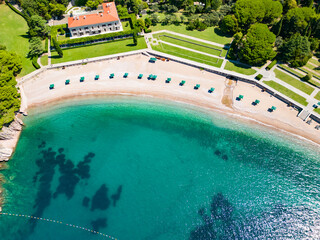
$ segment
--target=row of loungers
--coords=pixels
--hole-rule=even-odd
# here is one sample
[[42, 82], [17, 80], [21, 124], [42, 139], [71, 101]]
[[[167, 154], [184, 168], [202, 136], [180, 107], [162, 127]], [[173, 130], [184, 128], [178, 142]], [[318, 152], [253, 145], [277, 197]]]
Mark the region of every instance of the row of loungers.
[[[259, 101], [261, 100], [257, 99], [256, 100], [252, 102], [252, 105], [256, 106], [257, 105], [261, 102]], [[271, 106], [268, 110], [270, 112], [272, 112], [276, 110], [277, 108], [275, 106]], [[243, 95], [239, 95], [237, 98], [238, 101], [240, 101], [245, 97]]]
[[[148, 79], [152, 80], [156, 80], [157, 76], [157, 75], [150, 74], [148, 78]], [[181, 86], [183, 86], [186, 82], [187, 81], [183, 80], [178, 84]], [[196, 84], [194, 87], [195, 91], [196, 90], [200, 88], [200, 84]], [[211, 87], [208, 91], [210, 93], [214, 92], [215, 88]], [[113, 73], [112, 72], [109, 76], [110, 79], [114, 78], [115, 74]], [[65, 81], [65, 85], [69, 85], [70, 83], [70, 79], [68, 79]], [[80, 78], [80, 82], [84, 82], [85, 78], [83, 76]], [[171, 78], [167, 78], [166, 81], [166, 83], [170, 83], [171, 82]], [[50, 84], [49, 89], [54, 89], [54, 84]], [[143, 75], [144, 74], [139, 74], [138, 77], [138, 79], [142, 79]], [[94, 79], [97, 80], [99, 80], [100, 76], [98, 75], [96, 75]], [[122, 76], [125, 78], [127, 78], [129, 74], [127, 73], [126, 73]], [[239, 95], [243, 97], [241, 99], [244, 97], [241, 95]]]

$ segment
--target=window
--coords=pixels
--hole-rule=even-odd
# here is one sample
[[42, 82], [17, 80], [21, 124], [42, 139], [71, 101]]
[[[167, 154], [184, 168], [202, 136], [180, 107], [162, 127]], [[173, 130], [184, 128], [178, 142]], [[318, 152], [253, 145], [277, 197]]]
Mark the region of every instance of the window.
[[108, 26], [111, 26], [111, 24], [108, 24]]
[[106, 27], [105, 23], [103, 26], [102, 24], [102, 27]]

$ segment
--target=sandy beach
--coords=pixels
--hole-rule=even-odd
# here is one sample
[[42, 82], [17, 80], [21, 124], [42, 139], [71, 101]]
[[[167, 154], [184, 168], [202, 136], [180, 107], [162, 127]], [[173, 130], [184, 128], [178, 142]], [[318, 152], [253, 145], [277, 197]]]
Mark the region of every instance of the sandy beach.
[[[62, 69], [50, 69], [24, 82], [21, 86], [23, 98], [23, 108], [30, 108], [79, 96], [84, 96], [89, 94], [100, 95], [130, 94], [134, 95], [155, 97], [156, 98], [182, 102], [225, 113], [243, 121], [247, 121], [258, 124], [263, 124], [293, 134], [292, 138], [300, 136], [320, 144], [319, 131], [314, 128], [318, 124], [313, 121], [310, 125], [297, 117], [298, 112], [291, 107], [257, 87], [247, 83], [230, 81], [224, 77], [182, 64], [174, 62], [157, 61], [153, 63], [148, 63], [149, 57], [142, 55], [123, 57], [119, 60], [112, 60], [69, 67]], [[147, 80], [150, 73], [158, 76], [156, 80]], [[241, 93], [245, 97], [240, 101], [235, 100]], [[257, 99], [261, 100], [259, 104], [255, 106], [251, 103]], [[276, 111], [272, 112], [267, 111], [272, 106], [276, 106]], [[178, 86], [182, 79], [186, 81], [185, 86]], [[65, 85], [65, 79], [70, 79], [70, 85]], [[196, 84], [201, 84], [198, 90], [193, 89]], [[111, 73], [115, 74], [114, 79], [108, 79]], [[207, 92], [211, 87], [215, 88], [213, 93]], [[170, 83], [164, 82], [168, 77], [172, 79]], [[85, 78], [84, 82], [78, 81], [83, 75]], [[144, 75], [142, 79], [137, 79], [140, 73]], [[49, 84], [54, 84], [54, 89], [49, 89]], [[124, 72], [129, 74], [127, 78], [123, 78]], [[93, 79], [96, 75], [100, 76], [99, 80]]]

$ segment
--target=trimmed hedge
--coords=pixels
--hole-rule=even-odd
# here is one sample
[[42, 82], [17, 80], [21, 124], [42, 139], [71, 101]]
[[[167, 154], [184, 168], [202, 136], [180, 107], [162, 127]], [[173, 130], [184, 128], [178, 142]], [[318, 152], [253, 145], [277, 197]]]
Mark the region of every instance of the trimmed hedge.
[[46, 37], [45, 42], [45, 46], [44, 53], [48, 53], [48, 37]]
[[60, 57], [63, 57], [63, 53], [55, 37], [52, 37], [51, 40], [52, 41], [55, 48], [57, 52]]
[[25, 19], [28, 25], [29, 27], [30, 25], [30, 17], [28, 15], [21, 12], [14, 7], [13, 8], [12, 4], [7, 1], [5, 1], [8, 6], [15, 12], [21, 16]]
[[277, 60], [273, 60], [266, 68], [268, 70], [270, 70], [277, 62]]
[[56, 37], [58, 32], [58, 29], [63, 28], [67, 28], [67, 24], [63, 24], [59, 25], [51, 26], [50, 30], [50, 34], [52, 37]]
[[257, 80], [261, 80], [263, 76], [262, 74], [258, 74], [255, 78]]
[[32, 56], [32, 63], [35, 68], [38, 69], [40, 68], [40, 66], [37, 62], [38, 56], [34, 56], [33, 58]]
[[58, 40], [59, 45], [64, 45], [81, 43], [90, 42], [90, 41], [99, 40], [105, 38], [112, 38], [125, 35], [130, 35], [130, 37], [133, 33], [132, 29], [127, 31], [124, 31], [111, 33], [103, 34], [92, 36], [84, 37], [80, 38], [70, 39], [59, 41]]

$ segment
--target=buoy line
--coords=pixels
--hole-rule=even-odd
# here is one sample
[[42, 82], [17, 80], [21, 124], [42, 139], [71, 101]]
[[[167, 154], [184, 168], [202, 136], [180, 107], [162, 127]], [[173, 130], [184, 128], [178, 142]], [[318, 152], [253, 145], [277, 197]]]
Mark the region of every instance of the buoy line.
[[111, 236], [94, 230], [83, 227], [77, 225], [65, 223], [64, 222], [51, 219], [47, 218], [42, 218], [34, 216], [28, 215], [19, 214], [7, 213], [0, 212], [0, 216], [3, 215], [9, 216], [20, 217], [28, 218], [30, 219], [43, 221], [50, 222], [58, 224], [60, 224], [71, 227], [86, 231], [108, 238], [115, 240], [119, 240], [116, 238]]

